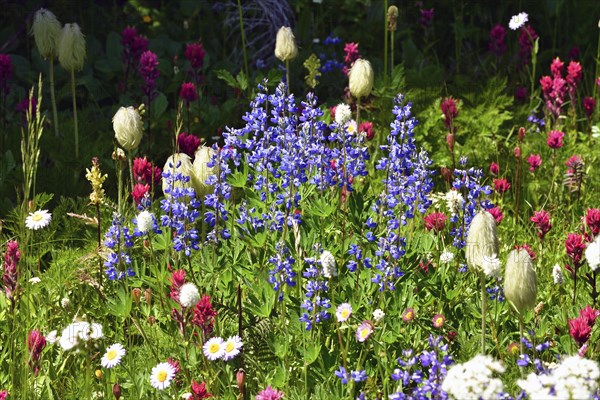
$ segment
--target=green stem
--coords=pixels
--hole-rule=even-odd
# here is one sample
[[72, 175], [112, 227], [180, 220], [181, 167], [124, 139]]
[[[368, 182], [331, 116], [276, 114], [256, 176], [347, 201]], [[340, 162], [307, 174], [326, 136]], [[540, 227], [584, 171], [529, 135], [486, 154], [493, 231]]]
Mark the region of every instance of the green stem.
[[391, 41], [390, 45], [391, 51], [391, 57], [390, 74], [392, 74], [393, 76], [394, 70], [394, 37], [395, 31], [391, 31]]
[[360, 96], [357, 100], [357, 113], [356, 118], [357, 130], [360, 123]]
[[485, 275], [481, 270], [479, 273], [481, 289], [481, 307], [482, 311], [481, 330], [482, 331], [481, 338], [481, 350], [482, 354], [485, 354], [485, 327], [486, 305], [486, 300], [485, 279]]
[[387, 60], [388, 46], [388, 34], [387, 36], [388, 28], [387, 16], [388, 10], [388, 0], [384, 0], [384, 78], [387, 84], [388, 74], [388, 70], [387, 72], [388, 64]]
[[53, 123], [55, 132], [55, 136], [58, 137], [59, 135], [59, 125], [57, 112], [55, 95], [54, 80], [54, 58], [55, 57], [51, 56], [49, 62], [49, 68], [50, 90], [51, 97], [53, 116]]
[[[246, 48], [245, 35], [243, 21], [243, 16], [242, 11], [241, 0], [238, 0], [237, 3], [238, 3], [238, 7], [239, 19], [241, 36], [243, 53], [244, 63], [244, 69], [247, 79], [249, 76], [249, 72], [248, 65]], [[289, 82], [288, 85], [289, 87]]]
[[[525, 354], [525, 347], [523, 339], [524, 337], [524, 325], [523, 318], [520, 312], [518, 316], [519, 320], [520, 338], [520, 352], [521, 354]], [[525, 369], [521, 367], [521, 374], [522, 378], [525, 378]]]
[[75, 142], [75, 149], [76, 159], [79, 159], [79, 139], [78, 128], [77, 105], [76, 101], [75, 82], [75, 78], [74, 67], [71, 70], [71, 84], [72, 96], [73, 106], [74, 120]]
[[289, 60], [286, 60], [286, 80], [287, 90], [288, 96], [290, 93], [290, 81], [289, 64]]

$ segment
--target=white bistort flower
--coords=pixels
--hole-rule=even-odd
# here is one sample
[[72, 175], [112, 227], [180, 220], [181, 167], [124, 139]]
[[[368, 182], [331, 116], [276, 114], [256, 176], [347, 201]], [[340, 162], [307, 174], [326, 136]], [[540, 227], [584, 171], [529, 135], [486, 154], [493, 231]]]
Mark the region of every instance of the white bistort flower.
[[555, 264], [553, 268], [552, 272], [554, 283], [558, 285], [562, 285], [564, 281], [564, 276], [562, 270], [562, 268], [557, 264]]
[[600, 235], [598, 235], [593, 242], [589, 243], [585, 250], [585, 257], [592, 271], [596, 271], [596, 270], [600, 264]]
[[26, 227], [31, 230], [36, 230], [47, 227], [51, 221], [52, 217], [51, 213], [47, 210], [38, 210], [29, 214], [25, 221]]
[[461, 193], [456, 190], [450, 190], [444, 195], [449, 211], [453, 214], [457, 214], [461, 210], [464, 203], [464, 199]]
[[335, 259], [331, 252], [326, 250], [321, 254], [320, 258], [322, 269], [322, 273], [325, 278], [330, 279], [337, 276], [337, 272], [336, 263]]
[[167, 362], [157, 364], [152, 370], [150, 380], [152, 386], [157, 389], [163, 390], [170, 386], [172, 381], [176, 374], [176, 370], [171, 364]]
[[440, 256], [440, 262], [445, 263], [443, 264], [448, 264], [452, 262], [454, 258], [454, 254], [452, 252], [448, 251], [443, 251]]
[[349, 319], [352, 314], [352, 306], [348, 303], [341, 303], [336, 309], [336, 317], [338, 322], [345, 322]]
[[115, 343], [107, 348], [106, 351], [101, 360], [101, 365], [105, 368], [112, 368], [120, 363], [126, 352], [125, 348], [119, 343]]
[[198, 288], [192, 283], [186, 283], [180, 287], [179, 300], [181, 305], [186, 308], [195, 306], [198, 302], [200, 298]]
[[373, 319], [377, 322], [379, 322], [384, 318], [385, 314], [381, 309], [375, 309], [373, 313]]
[[341, 103], [336, 106], [335, 111], [335, 122], [340, 126], [342, 126], [351, 119], [351, 111], [350, 106], [344, 103]]
[[442, 389], [456, 399], [490, 399], [497, 398], [503, 391], [503, 385], [501, 380], [493, 375], [499, 373], [503, 373], [505, 369], [499, 362], [494, 360], [490, 356], [478, 355], [472, 359], [462, 364], [456, 364], [449, 369], [445, 378], [442, 384]]
[[524, 12], [519, 13], [519, 14], [512, 16], [509, 22], [509, 28], [512, 30], [516, 30], [524, 26], [525, 24], [528, 20], [528, 14]]
[[154, 215], [150, 212], [146, 210], [142, 210], [136, 218], [136, 223], [138, 231], [143, 234], [149, 233], [154, 227]]

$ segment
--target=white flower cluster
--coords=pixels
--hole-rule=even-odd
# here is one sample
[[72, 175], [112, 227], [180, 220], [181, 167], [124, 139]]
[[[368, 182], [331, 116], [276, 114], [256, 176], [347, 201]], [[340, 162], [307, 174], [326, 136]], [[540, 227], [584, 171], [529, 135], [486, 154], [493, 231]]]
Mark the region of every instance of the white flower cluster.
[[442, 390], [448, 393], [452, 398], [461, 399], [488, 399], [497, 398], [503, 391], [503, 385], [500, 379], [494, 377], [494, 373], [503, 373], [505, 369], [500, 362], [496, 361], [489, 356], [477, 355], [472, 359], [462, 364], [455, 365], [450, 368], [442, 384]]
[[525, 391], [531, 400], [542, 399], [587, 399], [592, 397], [598, 388], [598, 380], [600, 377], [600, 370], [596, 362], [575, 355], [563, 359], [562, 362], [547, 375], [537, 375], [534, 373], [529, 374], [526, 379], [518, 380], [517, 384]]
[[324, 250], [320, 257], [320, 260], [322, 268], [322, 274], [325, 278], [330, 279], [338, 275], [337, 271], [336, 262], [334, 257], [330, 251]]
[[96, 340], [104, 337], [102, 325], [98, 323], [90, 323], [83, 321], [78, 321], [71, 324], [64, 328], [60, 336], [57, 336], [57, 331], [51, 331], [46, 337], [46, 339], [51, 345], [57, 341], [63, 350], [71, 350], [82, 342], [86, 342], [93, 339]]
[[443, 251], [440, 255], [440, 262], [446, 264], [447, 264], [451, 263], [454, 259], [454, 255], [452, 252], [448, 251]]
[[600, 265], [600, 235], [599, 235], [585, 248], [585, 257], [592, 271], [596, 271], [596, 270]]

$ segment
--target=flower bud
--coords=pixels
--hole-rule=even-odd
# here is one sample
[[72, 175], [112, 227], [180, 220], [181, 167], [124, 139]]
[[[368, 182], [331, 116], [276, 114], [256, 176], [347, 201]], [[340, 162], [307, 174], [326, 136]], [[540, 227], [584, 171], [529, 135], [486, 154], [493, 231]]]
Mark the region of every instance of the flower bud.
[[150, 304], [152, 297], [152, 290], [148, 288], [144, 292], [144, 299], [146, 303], [146, 304]]
[[374, 73], [369, 61], [362, 59], [356, 60], [349, 73], [349, 85], [350, 93], [356, 98], [366, 97], [371, 93], [374, 80]]
[[116, 400], [119, 400], [121, 396], [121, 389], [119, 384], [118, 383], [114, 383], [112, 391], [114, 396]]
[[298, 50], [295, 41], [295, 37], [291, 29], [291, 28], [282, 26], [277, 33], [275, 49], [275, 56], [280, 60], [284, 62], [294, 59], [298, 55]]
[[95, 375], [97, 379], [102, 379], [103, 375], [103, 373], [100, 369], [96, 369], [95, 371]]
[[495, 258], [498, 253], [498, 245], [497, 226], [494, 217], [486, 211], [481, 211], [473, 218], [468, 231], [466, 247], [466, 257], [468, 265], [472, 268], [480, 270], [484, 270], [484, 262], [490, 258]]
[[196, 191], [198, 197], [202, 199], [207, 194], [211, 194], [214, 186], [206, 184], [206, 180], [212, 175], [219, 175], [219, 167], [216, 162], [214, 166], [208, 168], [208, 163], [211, 161], [215, 154], [215, 150], [209, 147], [201, 146], [195, 153], [191, 178], [192, 185]]
[[521, 149], [518, 145], [517, 147], [515, 147], [513, 151], [515, 158], [520, 158], [521, 156]]
[[504, 288], [506, 299], [511, 302], [520, 314], [533, 307], [536, 299], [536, 274], [531, 257], [525, 249], [515, 249], [509, 254], [506, 265]]
[[65, 24], [60, 35], [58, 46], [58, 57], [61, 65], [66, 71], [77, 70], [82, 70], [83, 65], [86, 54], [85, 39], [77, 23], [73, 23], [71, 24]]
[[[186, 188], [191, 187], [191, 177], [193, 174], [193, 166], [190, 158], [187, 154], [181, 153], [177, 153], [170, 156], [167, 160], [163, 168], [163, 173], [168, 173], [171, 175], [170, 184], [165, 177], [162, 178], [162, 186], [164, 195], [168, 197], [170, 192], [173, 188], [184, 187]], [[175, 174], [181, 174], [190, 178], [189, 182], [183, 182], [180, 180], [173, 180]]]
[[455, 140], [454, 139], [455, 137], [453, 133], [448, 133], [446, 136], [446, 142], [450, 151], [452, 152], [454, 149], [454, 144]]
[[524, 127], [520, 127], [518, 131], [518, 134], [519, 142], [522, 142], [524, 140], [526, 132]]
[[130, 106], [128, 107], [120, 107], [113, 118], [113, 128], [115, 132], [115, 137], [120, 146], [125, 150], [130, 151], [138, 147], [141, 141], [143, 133], [143, 126], [142, 119], [137, 109]]
[[241, 368], [237, 370], [236, 376], [236, 380], [239, 392], [242, 393], [243, 393], [245, 381], [245, 373], [244, 369]]
[[139, 288], [133, 288], [132, 291], [132, 297], [135, 304], [139, 304], [140, 299], [141, 295], [141, 289]]
[[50, 11], [42, 8], [35, 13], [32, 29], [32, 32], [40, 55], [44, 58], [54, 57], [57, 53], [59, 40], [61, 33], [61, 25], [54, 14]]

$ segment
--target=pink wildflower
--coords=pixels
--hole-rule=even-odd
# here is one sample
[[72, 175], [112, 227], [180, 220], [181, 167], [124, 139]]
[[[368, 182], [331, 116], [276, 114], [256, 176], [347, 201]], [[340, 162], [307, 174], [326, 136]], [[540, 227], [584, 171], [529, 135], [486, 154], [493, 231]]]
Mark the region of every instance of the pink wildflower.
[[284, 393], [278, 390], [271, 387], [272, 386], [267, 386], [267, 387], [256, 395], [255, 400], [278, 400], [283, 398], [284, 397]]
[[532, 154], [526, 159], [530, 166], [529, 169], [530, 172], [534, 172], [541, 166], [542, 162], [541, 156], [538, 154]]
[[558, 149], [562, 147], [563, 146], [563, 142], [564, 134], [562, 131], [555, 130], [548, 132], [547, 142], [548, 146], [553, 149]]

